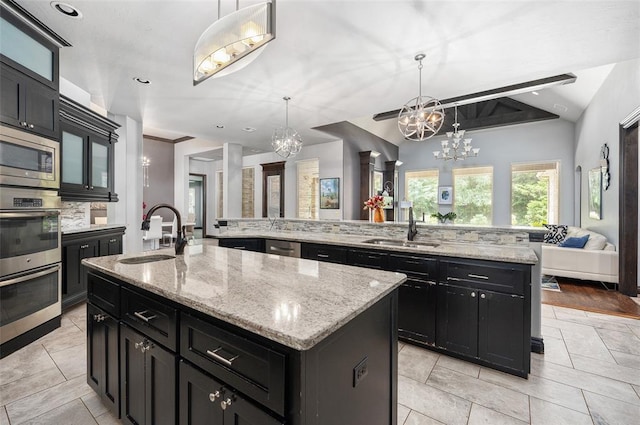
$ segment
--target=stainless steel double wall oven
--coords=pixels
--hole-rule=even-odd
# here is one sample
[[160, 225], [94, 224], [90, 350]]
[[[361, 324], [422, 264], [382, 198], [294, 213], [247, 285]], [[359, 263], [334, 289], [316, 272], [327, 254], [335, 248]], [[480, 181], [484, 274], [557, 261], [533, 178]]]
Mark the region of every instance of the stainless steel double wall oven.
[[60, 148], [58, 142], [5, 127], [0, 125], [0, 357], [4, 357], [32, 340], [59, 326], [61, 313], [61, 225], [60, 221], [61, 203], [58, 191], [60, 178], [59, 163]]

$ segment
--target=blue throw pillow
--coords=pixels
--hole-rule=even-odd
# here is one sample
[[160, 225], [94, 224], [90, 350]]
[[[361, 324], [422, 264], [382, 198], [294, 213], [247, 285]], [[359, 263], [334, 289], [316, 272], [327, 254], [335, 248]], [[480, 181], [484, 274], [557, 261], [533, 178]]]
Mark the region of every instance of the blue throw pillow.
[[581, 237], [569, 237], [559, 244], [560, 247], [577, 248], [584, 248], [589, 238], [589, 234], [588, 234]]

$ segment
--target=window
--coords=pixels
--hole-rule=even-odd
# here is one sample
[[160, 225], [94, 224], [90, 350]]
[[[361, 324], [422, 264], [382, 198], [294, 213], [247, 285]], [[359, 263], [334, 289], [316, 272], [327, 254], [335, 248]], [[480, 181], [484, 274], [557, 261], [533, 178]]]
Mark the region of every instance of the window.
[[297, 210], [298, 208], [297, 217], [300, 218], [317, 219], [319, 207], [319, 163], [318, 159], [310, 159], [312, 160], [297, 161]]
[[511, 221], [512, 225], [535, 226], [540, 227], [544, 224], [558, 224], [559, 184], [559, 162], [549, 162], [545, 163], [512, 164], [511, 169]]
[[405, 200], [412, 201], [413, 205], [414, 217], [419, 221], [423, 216], [426, 223], [435, 223], [438, 221], [430, 215], [438, 212], [437, 196], [438, 182], [439, 177], [438, 170], [423, 170], [419, 171], [407, 171], [405, 174]]
[[493, 167], [476, 167], [474, 168], [461, 168], [453, 169], [454, 189], [454, 210], [457, 215], [455, 222], [462, 224], [492, 224], [492, 195]]
[[217, 177], [217, 208], [216, 210], [217, 214], [217, 218], [223, 218], [223, 188], [224, 184], [223, 179], [223, 171], [219, 171], [216, 173]]
[[254, 206], [255, 192], [254, 185], [255, 187], [255, 169], [252, 167], [242, 168], [242, 218], [254, 218], [255, 214]]

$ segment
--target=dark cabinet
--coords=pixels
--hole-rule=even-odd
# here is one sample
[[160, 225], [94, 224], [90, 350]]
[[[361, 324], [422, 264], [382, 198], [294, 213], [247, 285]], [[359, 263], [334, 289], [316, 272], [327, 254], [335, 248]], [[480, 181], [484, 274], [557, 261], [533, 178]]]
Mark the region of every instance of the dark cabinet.
[[67, 234], [63, 233], [62, 238], [62, 308], [64, 309], [83, 301], [87, 298], [87, 274], [81, 263], [82, 259], [92, 257], [122, 254], [122, 240], [124, 232], [124, 227], [116, 228]]
[[469, 260], [465, 261], [441, 261], [437, 300], [437, 322], [436, 345], [450, 352], [456, 353], [476, 359], [483, 364], [521, 376], [526, 377], [530, 367], [530, 270], [527, 266]]
[[87, 382], [100, 397], [102, 401], [114, 415], [119, 416], [120, 397], [119, 392], [119, 354], [118, 350], [119, 344], [119, 328], [118, 321], [103, 310], [90, 303], [87, 306]]
[[186, 425], [233, 425], [237, 424], [276, 425], [283, 423], [255, 406], [240, 394], [234, 391], [212, 377], [196, 369], [182, 360], [179, 367], [180, 376], [179, 381], [179, 423]]
[[63, 200], [78, 201], [101, 201], [114, 202], [118, 200], [117, 195], [114, 191], [114, 145], [117, 140], [115, 130], [119, 125], [87, 109], [61, 95], [60, 120], [61, 162], [61, 173], [60, 194]]
[[33, 79], [2, 63], [0, 73], [0, 120], [4, 123], [17, 128], [46, 137], [58, 140], [59, 136], [59, 96], [57, 90], [47, 86]]
[[347, 248], [339, 247], [329, 245], [317, 244], [303, 243], [301, 247], [301, 257], [307, 259], [341, 264], [345, 264], [347, 261]]
[[176, 421], [176, 362], [177, 356], [153, 341], [124, 324], [120, 328], [120, 374], [122, 383], [121, 390], [121, 419], [125, 424], [168, 425], [175, 425]]
[[388, 255], [386, 252], [374, 250], [350, 249], [347, 256], [349, 265], [378, 269], [388, 270]]
[[219, 241], [219, 247], [231, 248], [250, 251], [261, 252], [265, 252], [265, 243], [264, 239], [254, 238], [220, 238]]

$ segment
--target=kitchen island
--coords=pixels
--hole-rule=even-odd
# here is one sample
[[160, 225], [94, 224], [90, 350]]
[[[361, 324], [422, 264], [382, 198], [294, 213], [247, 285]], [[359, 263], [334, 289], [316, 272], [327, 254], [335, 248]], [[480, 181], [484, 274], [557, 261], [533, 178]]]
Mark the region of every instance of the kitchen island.
[[[397, 396], [397, 289], [406, 279], [405, 274], [222, 248], [206, 241], [201, 245], [188, 246], [184, 256], [176, 256], [168, 249], [136, 256], [120, 255], [82, 260], [88, 270], [88, 381], [107, 405], [127, 423], [179, 423], [326, 424], [395, 424]], [[167, 255], [169, 259], [145, 262], [158, 254]]]

